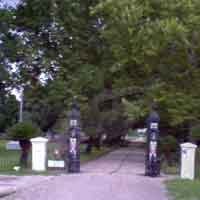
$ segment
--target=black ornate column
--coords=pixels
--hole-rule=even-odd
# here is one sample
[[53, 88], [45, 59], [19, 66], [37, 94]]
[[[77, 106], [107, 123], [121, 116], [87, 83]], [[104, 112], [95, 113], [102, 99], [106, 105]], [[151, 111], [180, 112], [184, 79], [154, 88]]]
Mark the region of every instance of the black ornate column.
[[69, 130], [68, 149], [68, 172], [71, 173], [79, 173], [80, 171], [80, 133], [81, 129], [80, 124], [80, 110], [78, 105], [75, 98], [74, 100], [73, 98], [72, 108], [71, 112], [69, 114]]
[[156, 110], [157, 105], [156, 107], [155, 103], [152, 107], [152, 110], [148, 118], [147, 119], [147, 145], [146, 156], [145, 171], [145, 175], [153, 177], [159, 176], [160, 174], [160, 161], [158, 153], [158, 149], [159, 133], [159, 125], [160, 119], [159, 115]]

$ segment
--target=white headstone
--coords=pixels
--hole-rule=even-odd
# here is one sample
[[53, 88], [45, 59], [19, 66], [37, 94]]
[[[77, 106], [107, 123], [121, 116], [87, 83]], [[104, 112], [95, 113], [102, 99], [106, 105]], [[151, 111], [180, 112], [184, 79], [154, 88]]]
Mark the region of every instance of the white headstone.
[[195, 176], [195, 154], [197, 146], [197, 145], [190, 143], [184, 143], [182, 144], [181, 145], [181, 178], [185, 179], [189, 179], [194, 180]]
[[39, 138], [35, 138], [31, 139], [32, 147], [32, 170], [37, 171], [44, 171], [46, 170], [47, 158], [47, 145], [48, 139], [41, 137], [37, 137]]

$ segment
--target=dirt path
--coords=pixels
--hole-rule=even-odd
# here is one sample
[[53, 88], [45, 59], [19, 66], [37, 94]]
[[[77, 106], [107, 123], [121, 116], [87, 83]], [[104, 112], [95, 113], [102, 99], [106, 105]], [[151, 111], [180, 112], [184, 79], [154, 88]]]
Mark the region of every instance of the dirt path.
[[80, 174], [68, 174], [55, 177], [42, 183], [20, 191], [15, 194], [5, 198], [5, 200], [113, 200], [168, 200], [163, 182], [167, 177], [152, 178], [144, 176], [144, 153], [141, 149], [127, 148], [123, 148], [110, 153], [95, 161], [89, 163], [82, 166]]

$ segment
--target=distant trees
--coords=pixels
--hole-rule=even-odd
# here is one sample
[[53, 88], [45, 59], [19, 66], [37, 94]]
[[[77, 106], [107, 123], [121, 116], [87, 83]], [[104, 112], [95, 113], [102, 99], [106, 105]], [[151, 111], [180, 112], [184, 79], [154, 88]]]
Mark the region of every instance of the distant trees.
[[12, 10], [8, 10], [3, 8], [0, 8], [0, 50], [1, 48], [0, 55], [0, 132], [2, 132], [8, 127], [14, 123], [15, 123], [17, 119], [18, 105], [15, 96], [11, 95], [11, 89], [13, 82], [12, 78], [10, 75], [10, 71], [12, 67], [10, 61], [8, 57], [13, 52], [15, 48], [13, 45], [13, 43], [10, 39], [9, 27], [12, 26]]
[[35, 137], [39, 135], [40, 133], [40, 129], [35, 125], [30, 122], [20, 122], [7, 129], [7, 132], [8, 138], [14, 140], [19, 141], [20, 146], [22, 151], [21, 152], [20, 161], [20, 165], [23, 167], [28, 167], [28, 157], [31, 146], [31, 142], [30, 139]]
[[18, 102], [16, 100], [15, 96], [7, 94], [1, 94], [4, 92], [1, 92], [0, 103], [0, 132], [4, 132], [6, 128], [7, 128], [13, 124], [17, 122], [18, 116]]
[[[182, 127], [189, 127], [199, 123], [200, 109], [200, 91], [199, 87], [200, 81], [199, 53], [200, 47], [198, 39], [200, 34], [199, 13], [200, 4], [198, 0], [189, 1], [185, 0], [176, 1], [168, 0], [157, 1], [153, 0], [122, 0], [105, 0], [101, 1], [95, 0], [88, 0], [84, 1], [78, 0], [46, 0], [39, 2], [35, 0], [23, 0], [17, 8], [8, 10], [2, 9], [0, 13], [2, 32], [0, 36], [3, 51], [0, 55], [2, 59], [2, 64], [7, 66], [10, 72], [12, 67], [9, 63], [15, 63], [16, 68], [10, 74], [12, 87], [23, 85], [25, 89], [25, 106], [27, 117], [38, 124], [44, 131], [56, 124], [61, 116], [66, 117], [65, 113], [73, 95], [78, 96], [82, 110], [87, 110], [88, 105], [92, 105], [93, 100], [106, 88], [105, 82], [108, 81], [114, 93], [122, 93], [120, 97], [126, 114], [130, 119], [136, 122], [144, 119], [148, 111], [148, 106], [152, 100], [156, 100], [159, 104], [162, 123], [173, 128]], [[122, 91], [130, 88], [131, 91]], [[98, 121], [93, 123], [97, 125]]]
[[10, 15], [11, 20], [8, 25], [7, 32], [9, 36], [4, 43], [5, 47], [9, 52], [3, 56], [11, 63], [15, 63], [16, 68], [12, 73], [13, 87], [23, 85], [25, 93], [25, 116], [38, 124], [44, 131], [56, 124], [59, 116], [63, 115], [63, 111], [67, 110], [67, 106], [71, 103], [71, 97], [76, 94], [82, 103], [89, 100], [88, 99], [101, 90], [104, 77], [103, 72], [103, 58], [106, 53], [101, 37], [98, 31], [99, 22], [95, 16], [90, 15], [90, 7], [96, 5], [97, 1], [63, 1], [59, 0], [38, 2], [34, 1], [25, 0], [15, 9], [7, 11]]
[[102, 29], [102, 34], [108, 43], [115, 59], [113, 70], [120, 78], [114, 82], [118, 85], [122, 84], [125, 88], [129, 85], [135, 85], [144, 89], [144, 96], [135, 100], [130, 101], [128, 113], [134, 118], [138, 116], [138, 108], [140, 113], [144, 113], [150, 101], [154, 99], [159, 103], [161, 118], [165, 125], [176, 126], [184, 124], [192, 124], [199, 123], [200, 115], [200, 98], [200, 90], [199, 86], [200, 68], [199, 56], [200, 44], [198, 39], [200, 35], [200, 16], [198, 12], [200, 6], [200, 2], [197, 0], [188, 1], [184, 0], [178, 1], [166, 0], [160, 1], [150, 0], [146, 1], [134, 0], [104, 0], [99, 3], [94, 12], [102, 16], [103, 21], [105, 21], [105, 25]]
[[8, 71], [6, 69], [4, 65], [0, 61], [0, 132], [2, 132], [9, 126], [16, 122], [18, 117], [17, 115], [18, 113], [18, 103], [14, 95], [11, 94], [10, 89], [11, 82]]

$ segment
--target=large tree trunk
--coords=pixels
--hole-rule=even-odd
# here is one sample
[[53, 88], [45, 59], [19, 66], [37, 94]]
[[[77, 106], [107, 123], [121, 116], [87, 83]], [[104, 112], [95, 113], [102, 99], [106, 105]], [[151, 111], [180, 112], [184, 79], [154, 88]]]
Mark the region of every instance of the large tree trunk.
[[20, 143], [21, 151], [20, 162], [20, 166], [23, 167], [27, 168], [28, 166], [28, 156], [31, 145], [31, 144], [30, 140], [20, 140], [19, 143]]

